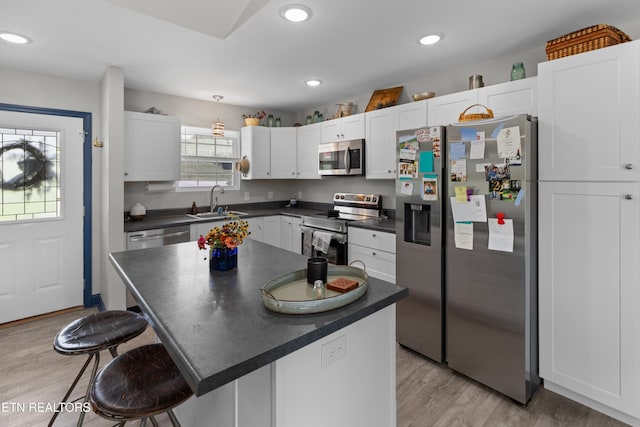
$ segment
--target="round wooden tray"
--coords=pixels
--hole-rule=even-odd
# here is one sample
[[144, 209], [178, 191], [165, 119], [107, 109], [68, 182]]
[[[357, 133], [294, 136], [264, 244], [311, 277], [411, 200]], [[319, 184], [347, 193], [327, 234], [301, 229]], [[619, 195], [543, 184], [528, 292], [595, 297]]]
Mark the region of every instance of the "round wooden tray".
[[327, 282], [339, 278], [345, 278], [358, 281], [359, 286], [349, 292], [341, 293], [326, 289], [324, 299], [314, 299], [313, 286], [307, 283], [307, 269], [294, 271], [277, 277], [269, 281], [260, 289], [265, 307], [272, 311], [289, 314], [306, 314], [324, 312], [344, 306], [360, 298], [366, 293], [368, 286], [368, 274], [361, 269], [349, 266], [338, 266], [330, 265], [328, 269]]

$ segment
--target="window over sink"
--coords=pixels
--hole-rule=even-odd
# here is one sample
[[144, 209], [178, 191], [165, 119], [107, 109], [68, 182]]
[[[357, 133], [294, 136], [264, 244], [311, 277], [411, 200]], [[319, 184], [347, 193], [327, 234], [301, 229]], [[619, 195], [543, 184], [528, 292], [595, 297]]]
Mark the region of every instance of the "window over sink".
[[224, 137], [214, 137], [210, 128], [205, 128], [186, 126], [181, 126], [181, 153], [180, 180], [175, 183], [178, 191], [200, 190], [204, 188], [208, 189], [215, 185], [220, 185], [227, 189], [239, 189], [240, 178], [234, 167], [235, 162], [239, 159], [240, 148], [239, 141], [239, 131], [225, 130]]

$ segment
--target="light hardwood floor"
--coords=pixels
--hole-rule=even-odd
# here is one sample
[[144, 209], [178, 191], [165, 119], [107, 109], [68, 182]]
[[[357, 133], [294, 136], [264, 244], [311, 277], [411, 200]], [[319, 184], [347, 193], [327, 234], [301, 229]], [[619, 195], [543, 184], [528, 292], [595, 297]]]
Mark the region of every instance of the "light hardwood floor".
[[[497, 393], [411, 351], [397, 347], [397, 427], [481, 426], [485, 427], [518, 426], [544, 427], [548, 426], [615, 427], [626, 425], [606, 416], [542, 388], [538, 390], [529, 404], [524, 407]], [[23, 323], [0, 327], [0, 427], [23, 427], [46, 426], [51, 416], [50, 412], [27, 411], [30, 402], [45, 404], [59, 401], [84, 361], [85, 356], [61, 356], [52, 349], [53, 338], [60, 329], [73, 320], [94, 310], [83, 309]], [[156, 341], [150, 327], [145, 333], [120, 347], [120, 353], [134, 347]], [[75, 426], [78, 413], [62, 413], [55, 422], [56, 427]], [[85, 416], [86, 427], [112, 426], [112, 422], [102, 419], [90, 412]], [[86, 388], [86, 378], [82, 380], [73, 396], [81, 395]], [[162, 415], [158, 420], [161, 426], [170, 426], [168, 419]], [[14, 410], [19, 403], [27, 405], [26, 412]], [[101, 358], [102, 365], [111, 359], [104, 351]], [[352, 426], [357, 427], [387, 427], [383, 426]]]

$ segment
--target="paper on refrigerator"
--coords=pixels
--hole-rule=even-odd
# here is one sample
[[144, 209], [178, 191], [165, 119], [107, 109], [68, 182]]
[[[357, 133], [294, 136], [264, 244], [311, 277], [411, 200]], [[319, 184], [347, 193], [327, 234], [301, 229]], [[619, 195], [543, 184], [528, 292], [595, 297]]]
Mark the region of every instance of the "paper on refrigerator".
[[488, 223], [489, 236], [488, 243], [488, 249], [493, 250], [507, 252], [513, 252], [514, 240], [513, 220], [509, 219], [504, 219], [504, 224], [498, 224], [498, 218], [489, 218]]
[[454, 222], [454, 239], [455, 247], [459, 249], [473, 250], [473, 222]]
[[458, 202], [455, 197], [450, 197], [450, 204], [454, 222], [487, 222], [486, 203], [484, 195], [471, 195], [468, 202], [464, 203]]

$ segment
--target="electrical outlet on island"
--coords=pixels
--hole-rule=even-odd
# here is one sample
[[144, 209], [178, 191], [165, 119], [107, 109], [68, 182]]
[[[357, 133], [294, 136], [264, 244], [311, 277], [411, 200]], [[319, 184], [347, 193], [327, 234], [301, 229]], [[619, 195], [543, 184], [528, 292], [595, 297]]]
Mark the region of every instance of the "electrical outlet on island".
[[274, 197], [273, 191], [269, 191], [268, 194], [268, 200], [273, 200], [273, 195]]

